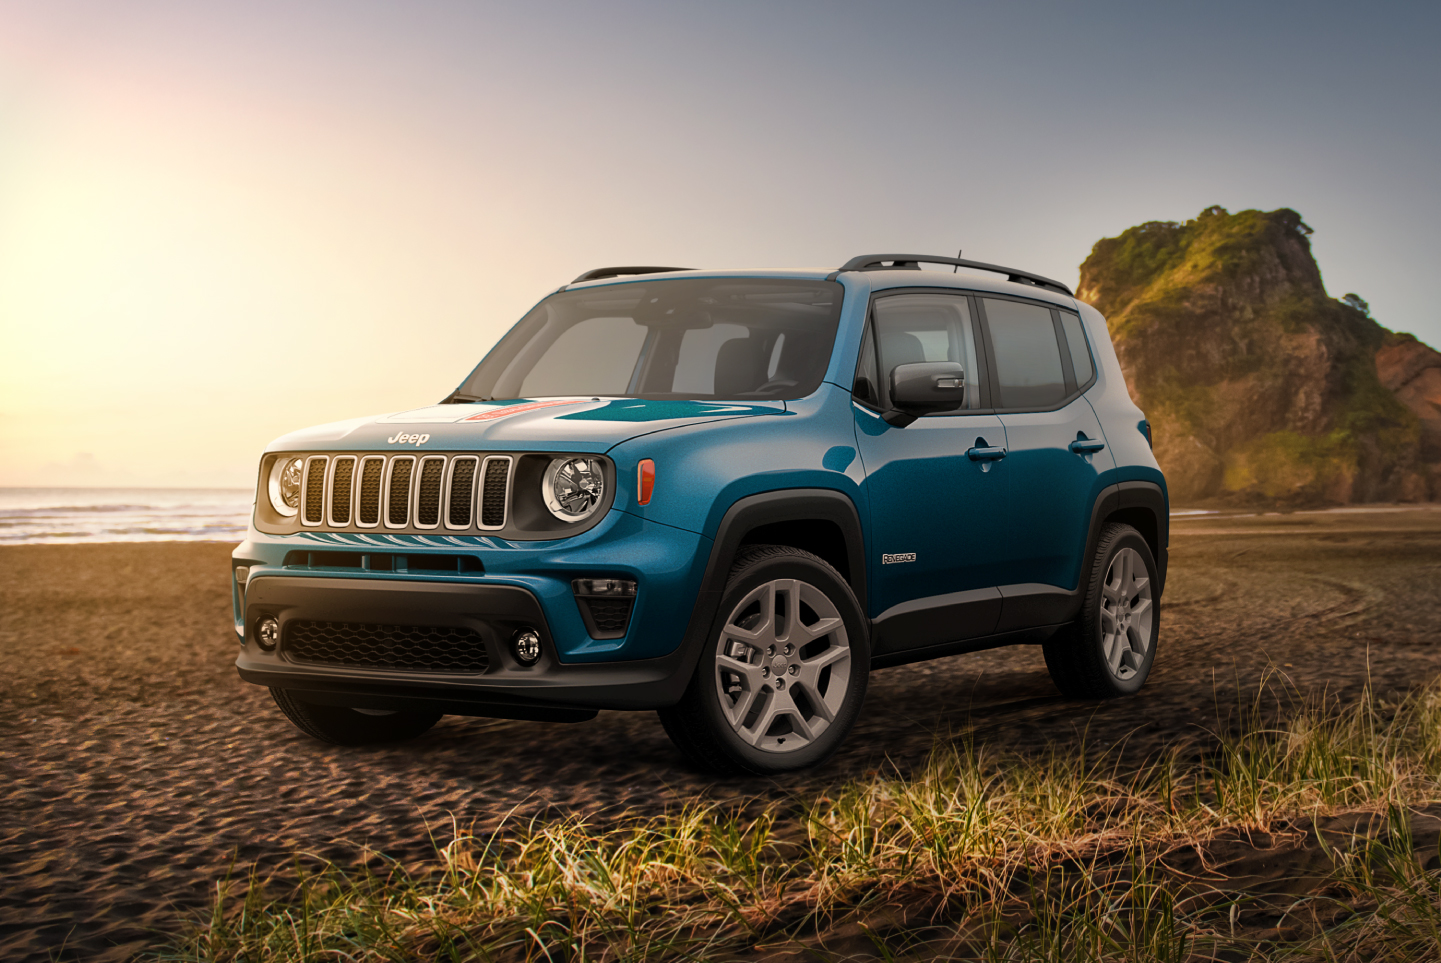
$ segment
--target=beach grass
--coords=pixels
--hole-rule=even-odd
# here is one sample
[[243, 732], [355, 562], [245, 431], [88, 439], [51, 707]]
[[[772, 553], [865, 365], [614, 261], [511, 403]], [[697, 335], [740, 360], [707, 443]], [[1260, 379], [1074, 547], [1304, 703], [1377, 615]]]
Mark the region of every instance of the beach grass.
[[[995, 753], [966, 731], [939, 741], [924, 768], [908, 774], [882, 773], [806, 799], [738, 808], [700, 800], [660, 816], [538, 817], [510, 822], [485, 835], [469, 832], [459, 815], [436, 838], [435, 859], [418, 867], [371, 859], [362, 870], [319, 861], [298, 867], [283, 886], [252, 872], [217, 881], [211, 913], [158, 958], [191, 961], [532, 961], [966, 959], [1011, 963], [1050, 961], [1413, 961], [1441, 959], [1441, 871], [1417, 841], [1419, 813], [1441, 803], [1441, 685], [1431, 684], [1398, 703], [1382, 703], [1368, 692], [1346, 706], [1300, 696], [1275, 683], [1222, 717], [1198, 750], [1123, 768], [1114, 752], [1076, 745], [1046, 747], [1025, 755]], [[1275, 853], [1275, 873], [1228, 874], [1222, 854]], [[1319, 854], [1326, 871], [1305, 884], [1286, 872], [1288, 853]]]

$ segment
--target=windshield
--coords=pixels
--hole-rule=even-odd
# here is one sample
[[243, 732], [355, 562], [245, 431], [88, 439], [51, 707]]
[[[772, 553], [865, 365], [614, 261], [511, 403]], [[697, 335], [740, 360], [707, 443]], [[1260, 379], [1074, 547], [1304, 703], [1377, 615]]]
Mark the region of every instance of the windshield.
[[694, 278], [625, 283], [558, 293], [537, 304], [492, 350], [451, 398], [458, 401], [584, 396], [629, 397], [652, 399], [794, 399], [813, 393], [824, 377], [836, 332], [843, 290], [837, 282], [752, 278]]

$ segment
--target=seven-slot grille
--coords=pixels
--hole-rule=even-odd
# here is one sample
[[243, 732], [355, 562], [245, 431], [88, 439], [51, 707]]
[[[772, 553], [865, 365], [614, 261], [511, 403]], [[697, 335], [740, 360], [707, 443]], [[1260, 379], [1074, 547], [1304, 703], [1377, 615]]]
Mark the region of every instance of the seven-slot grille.
[[514, 463], [512, 456], [434, 455], [309, 456], [304, 463], [301, 522], [307, 527], [362, 528], [474, 530], [496, 530], [504, 527], [509, 514], [508, 501]]

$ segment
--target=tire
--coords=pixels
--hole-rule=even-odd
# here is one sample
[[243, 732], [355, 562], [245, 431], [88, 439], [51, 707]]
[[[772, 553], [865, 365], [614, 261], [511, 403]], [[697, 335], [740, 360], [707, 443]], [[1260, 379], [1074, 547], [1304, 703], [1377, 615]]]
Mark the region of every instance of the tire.
[[443, 715], [437, 712], [360, 710], [351, 708], [310, 703], [296, 698], [286, 689], [271, 687], [270, 692], [276, 704], [295, 726], [312, 737], [335, 745], [354, 746], [413, 739], [428, 731]]
[[1074, 624], [1044, 643], [1045, 660], [1053, 682], [1065, 696], [1080, 699], [1107, 699], [1132, 694], [1143, 686], [1154, 662], [1160, 626], [1157, 569], [1151, 550], [1136, 528], [1113, 522], [1104, 526], [1084, 578], [1083, 607]]
[[793, 547], [768, 545], [745, 548], [732, 565], [718, 613], [686, 693], [676, 706], [658, 710], [663, 726], [675, 745], [700, 766], [720, 773], [778, 774], [813, 766], [830, 756], [850, 731], [864, 701], [870, 666], [868, 625], [853, 592], [836, 570], [816, 555]]

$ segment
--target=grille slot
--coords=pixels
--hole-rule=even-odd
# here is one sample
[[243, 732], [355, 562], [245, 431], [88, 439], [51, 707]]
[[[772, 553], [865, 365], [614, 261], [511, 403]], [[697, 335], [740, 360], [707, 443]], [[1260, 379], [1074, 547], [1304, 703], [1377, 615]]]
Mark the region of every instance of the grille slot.
[[442, 482], [446, 461], [442, 456], [429, 456], [421, 460], [418, 484], [415, 526], [422, 528], [434, 528], [439, 525], [442, 493]]
[[383, 457], [376, 456], [364, 458], [361, 466], [356, 524], [363, 527], [376, 527], [380, 520], [381, 493], [385, 462]]
[[346, 666], [427, 672], [480, 673], [488, 669], [488, 654], [479, 632], [465, 627], [419, 626], [303, 620], [294, 620], [287, 625], [284, 641], [284, 652], [292, 661]]
[[396, 528], [404, 527], [408, 519], [411, 478], [415, 463], [414, 456], [399, 456], [391, 460], [389, 487], [387, 501], [387, 526]]
[[309, 525], [319, 525], [323, 521], [325, 476], [328, 458], [321, 456], [314, 456], [307, 461], [306, 469], [303, 522]]
[[349, 525], [352, 511], [352, 485], [356, 460], [355, 456], [343, 456], [335, 459], [332, 482], [332, 493], [329, 525], [341, 527]]
[[503, 527], [505, 523], [511, 472], [511, 458], [507, 456], [494, 456], [486, 459], [484, 464], [480, 513], [480, 528], [485, 529], [498, 529]]
[[464, 529], [470, 526], [473, 514], [474, 484], [478, 460], [475, 456], [461, 456], [452, 460], [451, 476], [447, 502], [446, 518], [447, 528]]

